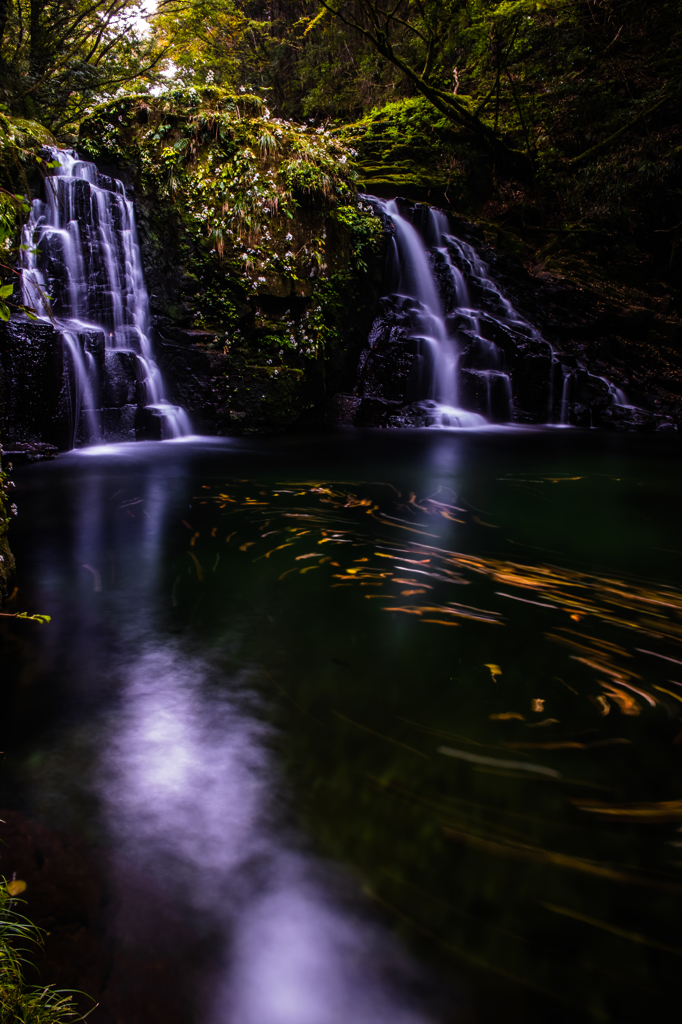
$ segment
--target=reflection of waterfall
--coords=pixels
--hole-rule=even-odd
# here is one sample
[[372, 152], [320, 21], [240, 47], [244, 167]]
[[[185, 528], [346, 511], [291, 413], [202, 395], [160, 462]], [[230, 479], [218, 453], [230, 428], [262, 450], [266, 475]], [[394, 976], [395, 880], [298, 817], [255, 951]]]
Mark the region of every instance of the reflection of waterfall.
[[121, 712], [106, 745], [106, 766], [101, 789], [113, 842], [124, 861], [154, 880], [192, 920], [200, 919], [215, 937], [216, 963], [206, 1020], [211, 1024], [427, 1024], [427, 1018], [399, 983], [386, 981], [391, 978], [415, 979], [415, 968], [381, 927], [344, 907], [344, 887], [334, 873], [301, 848], [300, 840], [279, 820], [277, 773], [270, 750], [272, 737], [243, 681], [215, 678], [203, 660], [167, 645], [161, 650], [153, 642], [127, 674]]
[[[66, 728], [59, 736], [63, 751], [54, 771], [40, 771], [36, 801], [63, 824], [81, 814], [84, 789], [89, 800], [82, 828], [95, 831], [106, 854], [106, 884], [111, 898], [104, 915], [114, 951], [102, 1001], [108, 1013], [122, 990], [128, 1005], [145, 1008], [130, 991], [144, 971], [155, 985], [165, 984], [164, 957], [176, 971], [178, 991], [196, 1002], [183, 1018], [223, 1024], [435, 1024], [420, 970], [390, 933], [367, 909], [354, 881], [312, 853], [293, 821], [264, 701], [251, 683], [260, 673], [249, 665], [226, 671], [221, 644], [213, 656], [202, 639], [187, 635], [166, 617], [175, 594], [168, 571], [177, 516], [195, 490], [192, 460], [213, 449], [209, 442], [158, 450], [147, 444], [89, 447], [41, 470], [39, 495], [52, 468], [54, 500], [51, 509], [64, 531], [30, 529], [40, 548], [34, 556], [46, 609], [62, 608], [64, 592], [72, 596], [66, 611], [54, 615], [48, 661], [61, 679], [66, 704], [83, 714], [77, 743]], [[129, 1012], [129, 1020], [160, 1020], [154, 1007]], [[229, 645], [239, 641], [240, 621], [231, 621]], [[214, 445], [221, 462], [231, 457], [224, 441]], [[133, 982], [125, 973], [134, 959]]]
[[149, 304], [143, 275], [132, 202], [126, 198], [123, 183], [99, 173], [94, 165], [65, 150], [50, 150], [55, 172], [46, 179], [46, 202], [35, 200], [23, 235], [22, 282], [24, 302], [42, 319], [51, 321], [61, 330], [73, 385], [70, 401], [73, 442], [91, 442], [101, 438], [131, 436], [133, 432], [171, 439], [191, 433], [187, 413], [167, 401], [161, 376], [151, 349]]

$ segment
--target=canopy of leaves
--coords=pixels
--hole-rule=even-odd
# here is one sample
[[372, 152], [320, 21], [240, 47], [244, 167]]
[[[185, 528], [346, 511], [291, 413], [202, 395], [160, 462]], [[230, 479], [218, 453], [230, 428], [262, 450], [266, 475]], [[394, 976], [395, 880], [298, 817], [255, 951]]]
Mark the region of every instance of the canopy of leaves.
[[0, 0], [0, 100], [7, 111], [32, 118], [58, 132], [76, 125], [85, 107], [105, 91], [113, 91], [153, 72], [163, 58], [163, 49], [140, 34], [139, 27], [143, 0]]
[[[157, 21], [159, 41], [169, 46], [184, 79], [211, 77], [262, 92], [272, 110], [281, 116], [334, 124], [359, 152], [359, 170], [368, 190], [401, 191], [447, 203], [479, 219], [488, 219], [524, 235], [520, 254], [535, 252], [539, 263], [553, 258], [557, 245], [582, 248], [603, 233], [592, 255], [601, 262], [616, 239], [637, 236], [637, 245], [672, 267], [682, 235], [682, 140], [677, 112], [682, 98], [682, 6], [675, 0], [502, 0], [167, 0]], [[189, 13], [204, 26], [193, 35], [191, 60], [175, 54], [173, 36]]]

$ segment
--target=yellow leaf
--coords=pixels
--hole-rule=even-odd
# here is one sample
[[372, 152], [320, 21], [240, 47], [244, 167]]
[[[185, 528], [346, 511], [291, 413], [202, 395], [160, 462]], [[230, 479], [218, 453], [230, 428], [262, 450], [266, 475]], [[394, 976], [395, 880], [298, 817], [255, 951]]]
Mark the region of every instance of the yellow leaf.
[[632, 822], [651, 823], [674, 822], [682, 819], [682, 800], [677, 800], [658, 802], [611, 804], [603, 804], [594, 800], [573, 798], [570, 802], [581, 810], [607, 818], [611, 820]]
[[7, 885], [7, 890], [11, 896], [17, 896], [26, 890], [28, 884], [24, 881], [18, 880], [12, 880]]
[[501, 676], [502, 672], [499, 666], [492, 664], [486, 664], [485, 667], [487, 667], [490, 671], [493, 681], [498, 677], [496, 676]]

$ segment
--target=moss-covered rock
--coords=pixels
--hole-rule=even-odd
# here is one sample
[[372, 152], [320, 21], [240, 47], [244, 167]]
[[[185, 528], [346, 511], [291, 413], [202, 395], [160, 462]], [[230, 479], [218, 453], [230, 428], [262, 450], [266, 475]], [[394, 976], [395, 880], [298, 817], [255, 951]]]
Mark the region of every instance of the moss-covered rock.
[[271, 117], [259, 97], [176, 89], [156, 98], [127, 96], [96, 109], [82, 126], [78, 150], [134, 188], [141, 245], [160, 360], [175, 399], [188, 409], [197, 429], [219, 433], [284, 429], [307, 419], [318, 426], [326, 421], [327, 396], [349, 387], [381, 291], [381, 224], [358, 196], [348, 147], [329, 132]]

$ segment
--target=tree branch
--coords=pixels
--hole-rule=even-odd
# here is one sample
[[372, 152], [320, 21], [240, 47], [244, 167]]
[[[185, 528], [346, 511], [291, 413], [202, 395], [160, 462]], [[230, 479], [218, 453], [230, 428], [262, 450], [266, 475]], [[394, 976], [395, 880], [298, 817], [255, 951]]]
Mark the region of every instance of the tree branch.
[[652, 106], [640, 112], [631, 120], [610, 136], [581, 154], [566, 161], [570, 165], [576, 164], [583, 160], [591, 159], [595, 155], [600, 152], [614, 141], [621, 135], [644, 117], [652, 113], [670, 98], [671, 93], [665, 95]]

